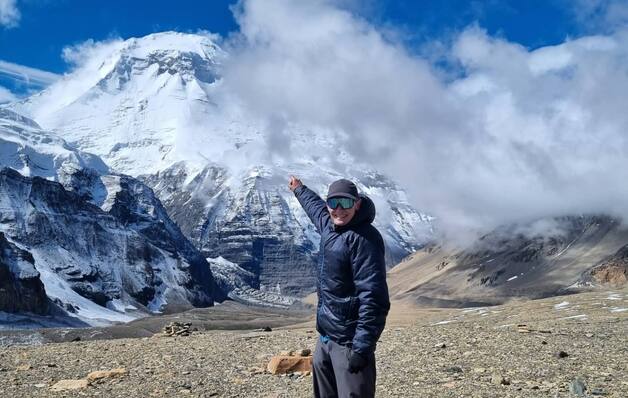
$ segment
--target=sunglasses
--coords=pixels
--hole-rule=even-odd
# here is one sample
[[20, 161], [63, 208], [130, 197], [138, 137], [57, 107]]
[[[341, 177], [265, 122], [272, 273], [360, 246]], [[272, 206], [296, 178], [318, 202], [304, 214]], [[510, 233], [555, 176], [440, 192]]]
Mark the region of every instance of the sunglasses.
[[343, 209], [349, 209], [353, 207], [355, 203], [355, 200], [350, 198], [336, 197], [332, 198], [328, 198], [326, 202], [328, 207], [332, 209], [336, 209], [340, 206]]

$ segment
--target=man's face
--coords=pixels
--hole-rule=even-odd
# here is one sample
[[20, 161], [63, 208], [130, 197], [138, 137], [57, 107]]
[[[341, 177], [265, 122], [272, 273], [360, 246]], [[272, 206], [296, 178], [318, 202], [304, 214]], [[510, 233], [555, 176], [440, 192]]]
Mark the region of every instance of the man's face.
[[343, 226], [348, 224], [352, 219], [360, 207], [361, 201], [359, 200], [354, 203], [354, 206], [348, 209], [344, 209], [340, 206], [334, 209], [327, 206], [328, 211], [331, 217], [333, 223], [337, 226]]

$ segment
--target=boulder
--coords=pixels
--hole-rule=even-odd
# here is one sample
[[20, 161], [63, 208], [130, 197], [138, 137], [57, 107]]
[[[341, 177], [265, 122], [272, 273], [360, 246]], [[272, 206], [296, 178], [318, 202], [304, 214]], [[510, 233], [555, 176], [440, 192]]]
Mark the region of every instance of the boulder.
[[272, 374], [283, 374], [299, 372], [305, 373], [306, 372], [311, 372], [312, 368], [312, 356], [289, 356], [279, 355], [271, 358], [271, 359], [267, 366], [267, 371]]

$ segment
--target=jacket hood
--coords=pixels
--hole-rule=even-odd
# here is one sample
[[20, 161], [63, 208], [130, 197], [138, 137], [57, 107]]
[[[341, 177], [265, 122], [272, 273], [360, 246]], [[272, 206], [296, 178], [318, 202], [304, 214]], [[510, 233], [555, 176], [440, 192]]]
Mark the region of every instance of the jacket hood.
[[376, 213], [376, 209], [374, 204], [372, 200], [366, 195], [360, 194], [361, 204], [360, 208], [348, 224], [339, 228], [341, 229], [348, 228], [362, 224], [370, 224], [374, 221]]

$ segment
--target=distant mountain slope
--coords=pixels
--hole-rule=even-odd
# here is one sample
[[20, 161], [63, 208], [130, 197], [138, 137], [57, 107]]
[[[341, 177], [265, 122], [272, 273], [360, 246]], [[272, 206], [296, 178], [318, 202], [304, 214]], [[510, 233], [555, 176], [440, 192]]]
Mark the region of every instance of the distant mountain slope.
[[[625, 258], [622, 254], [628, 241], [628, 229], [612, 218], [601, 216], [582, 216], [540, 220], [545, 224], [544, 233], [534, 233], [534, 225], [502, 227], [485, 236], [471, 249], [448, 249], [438, 246], [432, 246], [418, 252], [389, 272], [390, 293], [394, 298], [427, 305], [458, 306], [503, 302], [514, 297], [538, 298], [566, 292], [584, 286], [604, 282], [603, 278], [596, 279], [591, 277], [591, 273], [598, 274], [597, 268], [612, 261]], [[625, 272], [625, 268], [617, 268], [616, 273]]]

